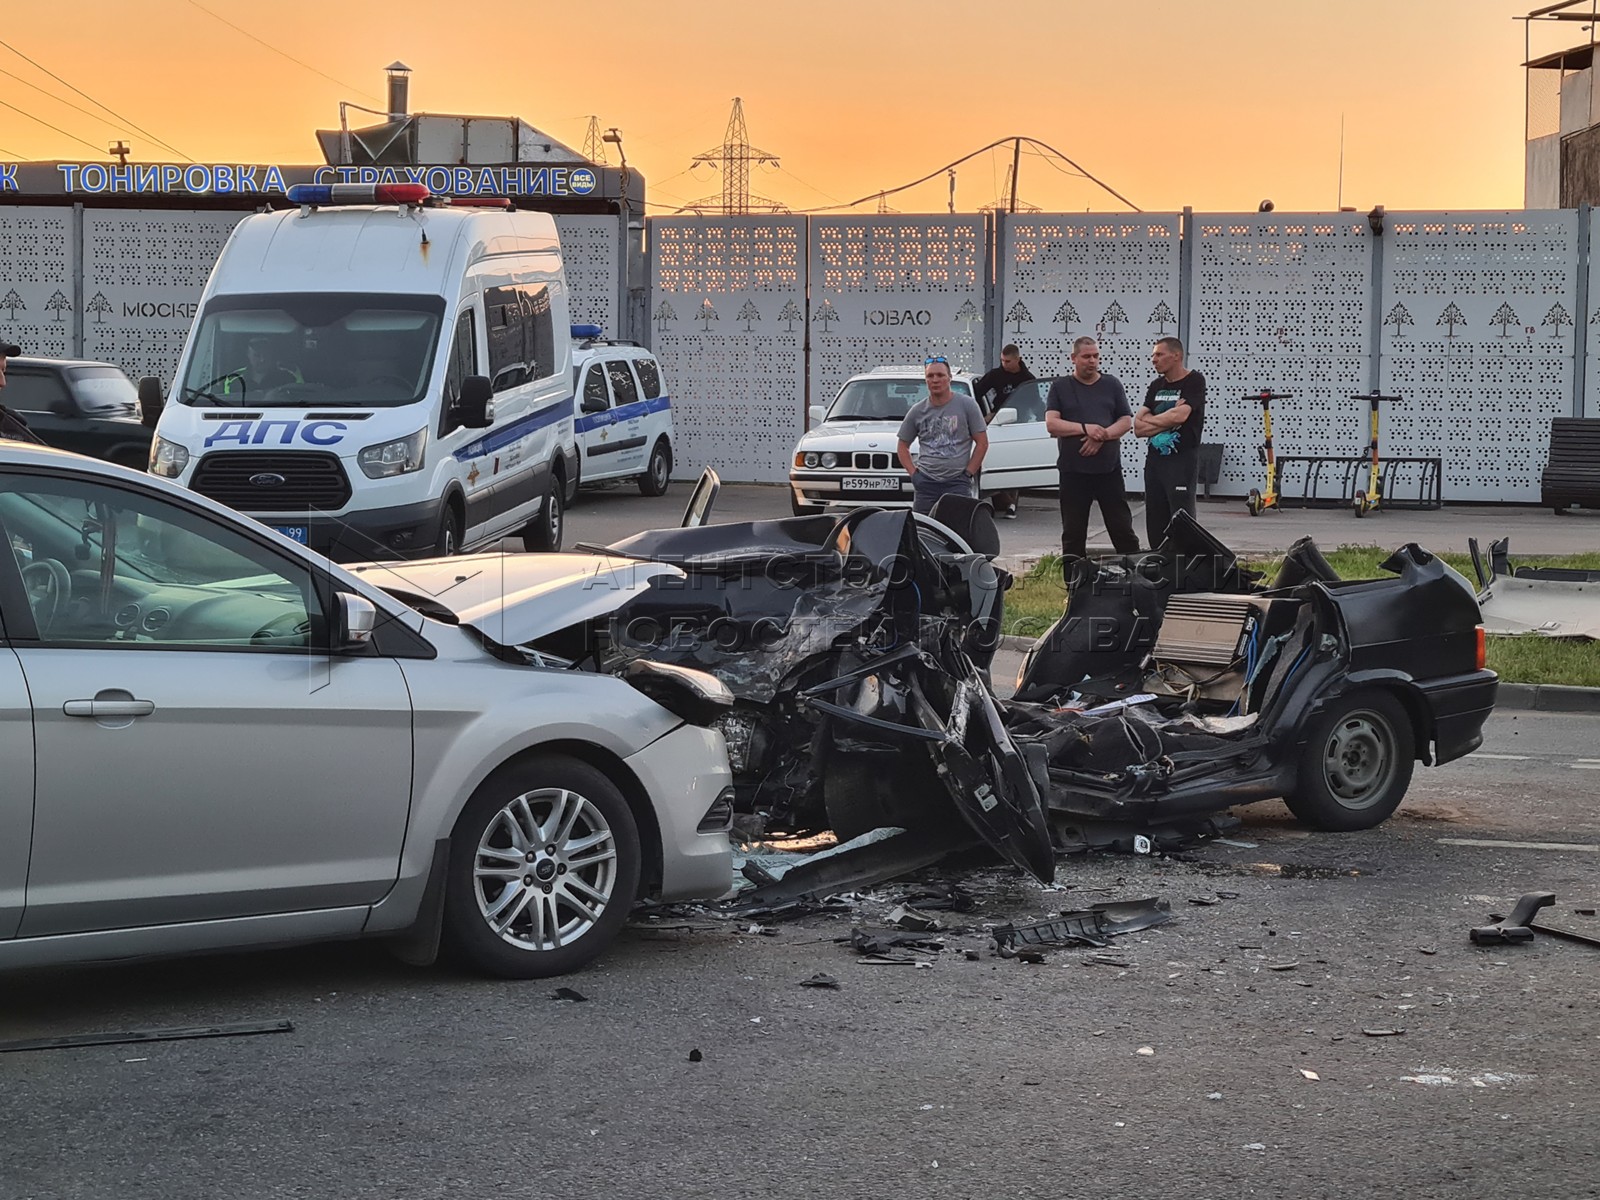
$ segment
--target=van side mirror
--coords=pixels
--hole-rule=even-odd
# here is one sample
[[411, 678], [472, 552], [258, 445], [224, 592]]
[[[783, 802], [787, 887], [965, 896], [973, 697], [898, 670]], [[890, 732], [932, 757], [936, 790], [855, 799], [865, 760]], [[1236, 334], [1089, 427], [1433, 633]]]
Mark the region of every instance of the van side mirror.
[[364, 597], [349, 593], [339, 593], [336, 598], [333, 648], [335, 652], [350, 652], [364, 649], [370, 641], [376, 622], [377, 611], [375, 605]]
[[463, 427], [474, 429], [489, 428], [494, 422], [493, 391], [489, 378], [479, 375], [465, 377], [462, 383], [458, 404], [460, 423]]
[[137, 392], [141, 421], [144, 426], [152, 429], [156, 427], [165, 404], [159, 379], [152, 377], [142, 377], [137, 386]]
[[811, 405], [808, 410], [809, 423], [811, 427], [822, 424], [826, 416], [826, 408], [822, 405]]

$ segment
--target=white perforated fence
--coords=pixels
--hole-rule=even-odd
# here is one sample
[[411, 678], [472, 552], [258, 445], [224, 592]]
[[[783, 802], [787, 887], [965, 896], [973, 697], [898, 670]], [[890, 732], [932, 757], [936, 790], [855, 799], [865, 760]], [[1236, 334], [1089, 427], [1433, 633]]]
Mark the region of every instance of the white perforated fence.
[[614, 215], [557, 214], [555, 220], [562, 247], [567, 279], [572, 323], [597, 324], [610, 336], [629, 336], [621, 330], [618, 314], [622, 245], [621, 238], [621, 217]]
[[1572, 415], [1577, 322], [1586, 319], [1577, 306], [1578, 214], [1572, 211], [1528, 211], [1500, 213], [1390, 213], [1384, 247], [1381, 390], [1402, 395], [1405, 401], [1384, 414], [1382, 446], [1388, 455], [1441, 457], [1446, 499], [1539, 501], [1539, 475], [1547, 455], [1550, 417]]
[[811, 219], [809, 240], [811, 404], [829, 404], [849, 376], [885, 364], [922, 364], [927, 355], [945, 355], [955, 370], [987, 370], [985, 322], [986, 286], [989, 276], [984, 217], [892, 216]]
[[[1366, 442], [1366, 406], [1349, 397], [1375, 386], [1406, 399], [1382, 414], [1385, 456], [1440, 458], [1444, 499], [1536, 501], [1551, 416], [1600, 414], [1600, 285], [1589, 281], [1599, 244], [1587, 210], [1387, 214], [1380, 240], [1363, 214], [1049, 214], [926, 216], [659, 218], [649, 221], [651, 272], [644, 328], [632, 327], [622, 308], [624, 250], [617, 216], [560, 216], [575, 318], [654, 344], [674, 399], [678, 477], [713, 464], [730, 480], [782, 481], [809, 403], [827, 403], [849, 374], [891, 362], [918, 364], [931, 352], [978, 372], [995, 365], [1000, 345], [1014, 340], [1037, 375], [1065, 372], [1072, 338], [1090, 332], [1136, 404], [1148, 382], [1150, 342], [1174, 330], [1188, 336], [1191, 364], [1206, 373], [1211, 397], [1204, 440], [1225, 446], [1220, 493], [1236, 496], [1259, 483], [1260, 404], [1243, 397], [1266, 388], [1295, 395], [1274, 407], [1276, 448], [1284, 455], [1354, 456]], [[0, 206], [0, 334], [41, 355], [97, 357], [169, 381], [208, 272], [239, 212]], [[1124, 446], [1131, 486], [1139, 487], [1140, 445]]]
[[651, 223], [651, 289], [648, 309], [653, 341], [672, 399], [675, 432], [674, 475], [689, 478], [709, 464], [730, 480], [777, 482], [785, 478], [791, 449], [804, 427], [806, 307], [805, 218], [752, 216], [717, 218], [656, 218]]
[[83, 212], [82, 357], [115, 363], [131, 377], [155, 376], [170, 384], [211, 269], [232, 230], [246, 213], [169, 210], [89, 210]]
[[[1077, 337], [1094, 336], [1100, 345], [1102, 371], [1121, 380], [1135, 408], [1150, 377], [1149, 354], [1153, 338], [1179, 333], [1181, 218], [1176, 213], [1121, 216], [1016, 214], [1001, 216], [997, 346], [1016, 342], [1026, 364], [1040, 378], [1070, 373], [1072, 344]], [[1125, 469], [1135, 480], [1145, 446], [1131, 437], [1122, 444]]]
[[[1372, 235], [1364, 217], [1349, 213], [1198, 215], [1193, 218], [1194, 270], [1189, 364], [1205, 373], [1208, 395], [1204, 441], [1225, 445], [1219, 492], [1236, 495], [1263, 484], [1255, 447], [1263, 440], [1261, 404], [1243, 397], [1266, 389], [1293, 396], [1273, 405], [1274, 446], [1281, 456], [1355, 455], [1365, 442], [1365, 409], [1347, 397], [1370, 390], [1371, 351]], [[1299, 485], [1292, 470], [1285, 481], [1292, 491]]]
[[53, 357], [71, 356], [77, 327], [74, 294], [76, 269], [71, 208], [15, 207], [0, 209], [0, 338], [20, 344], [26, 354]]

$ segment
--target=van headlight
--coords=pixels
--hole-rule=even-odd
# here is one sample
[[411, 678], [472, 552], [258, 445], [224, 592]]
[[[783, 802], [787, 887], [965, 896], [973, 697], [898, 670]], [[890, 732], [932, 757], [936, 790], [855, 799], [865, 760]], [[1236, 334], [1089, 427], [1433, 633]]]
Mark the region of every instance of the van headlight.
[[358, 462], [362, 470], [369, 478], [378, 479], [391, 477], [420, 470], [423, 464], [426, 441], [426, 427], [406, 437], [362, 449], [358, 455]]
[[152, 440], [148, 466], [150, 474], [170, 479], [179, 477], [187, 467], [190, 457], [189, 451], [185, 447], [157, 436]]
[[824, 452], [820, 458], [820, 464], [823, 469], [832, 469], [838, 466], [839, 457], [836, 453], [830, 452]]

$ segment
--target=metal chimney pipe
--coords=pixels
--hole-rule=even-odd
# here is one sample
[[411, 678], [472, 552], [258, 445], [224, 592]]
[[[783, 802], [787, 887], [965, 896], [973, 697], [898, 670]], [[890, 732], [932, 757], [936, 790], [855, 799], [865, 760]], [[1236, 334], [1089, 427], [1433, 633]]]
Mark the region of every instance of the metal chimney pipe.
[[399, 120], [408, 115], [410, 68], [400, 61], [396, 61], [386, 68], [387, 81], [388, 113], [390, 120]]

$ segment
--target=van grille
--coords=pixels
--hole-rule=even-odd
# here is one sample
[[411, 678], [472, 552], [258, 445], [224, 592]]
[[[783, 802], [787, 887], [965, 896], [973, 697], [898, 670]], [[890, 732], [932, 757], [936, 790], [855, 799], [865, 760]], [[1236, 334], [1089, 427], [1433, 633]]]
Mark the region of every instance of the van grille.
[[[349, 501], [351, 488], [340, 460], [332, 453], [312, 452], [228, 451], [205, 455], [197, 465], [191, 485], [194, 491], [241, 511], [280, 514], [339, 510]], [[264, 475], [282, 477], [282, 484], [251, 480]]]
[[887, 453], [857, 452], [853, 454], [853, 465], [856, 469], [881, 471], [889, 469], [892, 457]]

